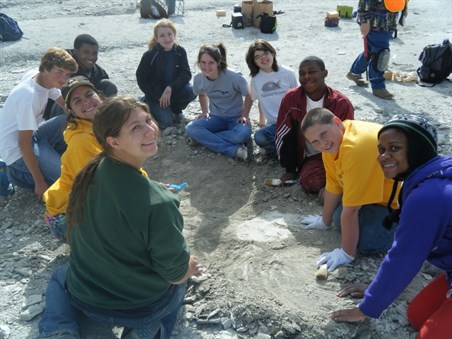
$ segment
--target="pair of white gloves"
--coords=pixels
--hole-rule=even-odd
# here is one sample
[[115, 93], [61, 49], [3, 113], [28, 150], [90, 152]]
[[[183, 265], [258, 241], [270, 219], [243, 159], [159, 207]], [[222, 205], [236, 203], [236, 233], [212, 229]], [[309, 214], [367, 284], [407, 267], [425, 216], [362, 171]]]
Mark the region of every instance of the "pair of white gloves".
[[[330, 272], [334, 271], [337, 267], [344, 265], [349, 264], [353, 262], [354, 258], [346, 253], [342, 248], [337, 248], [330, 252], [326, 252], [322, 254], [317, 261], [317, 268], [326, 263], [329, 271]], [[301, 223], [307, 225], [303, 228], [308, 229], [313, 229], [326, 230], [331, 228], [328, 226], [324, 223], [321, 215], [308, 215], [306, 216], [302, 216]]]

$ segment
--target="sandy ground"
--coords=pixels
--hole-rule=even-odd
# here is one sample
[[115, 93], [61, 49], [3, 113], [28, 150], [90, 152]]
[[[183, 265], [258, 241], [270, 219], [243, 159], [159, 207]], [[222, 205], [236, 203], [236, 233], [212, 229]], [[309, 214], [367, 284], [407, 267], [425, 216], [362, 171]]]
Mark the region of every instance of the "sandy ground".
[[[351, 325], [336, 323], [329, 319], [328, 311], [356, 304], [357, 300], [336, 298], [335, 293], [344, 284], [351, 281], [370, 282], [382, 257], [359, 257], [353, 265], [339, 269], [322, 282], [314, 280], [315, 262], [320, 253], [336, 248], [341, 238], [338, 231], [306, 231], [299, 226], [300, 215], [322, 211], [314, 197], [303, 193], [299, 186], [272, 188], [264, 185], [264, 178], [278, 178], [283, 171], [277, 162], [261, 156], [255, 146], [250, 145], [253, 156], [250, 162], [238, 162], [188, 144], [183, 128], [163, 133], [159, 155], [146, 164], [149, 175], [156, 180], [169, 183], [189, 182], [189, 187], [180, 193], [182, 213], [185, 219], [185, 233], [193, 252], [206, 267], [206, 276], [192, 281], [174, 338], [414, 338], [415, 333], [406, 320], [406, 307], [413, 296], [438, 273], [426, 266], [409, 287], [379, 319]], [[171, 17], [178, 27], [180, 44], [186, 48], [194, 73], [197, 51], [203, 43], [223, 41], [228, 49], [229, 66], [248, 74], [244, 58], [248, 46], [256, 38], [267, 38], [277, 49], [279, 62], [294, 69], [305, 56], [314, 55], [323, 58], [329, 71], [327, 83], [347, 95], [355, 106], [357, 119], [384, 122], [394, 113], [415, 112], [429, 116], [441, 129], [440, 151], [451, 155], [450, 139], [452, 83], [447, 81], [429, 89], [414, 84], [388, 81], [387, 88], [395, 94], [395, 101], [383, 101], [373, 96], [368, 89], [358, 88], [344, 77], [362, 45], [357, 24], [351, 20], [341, 20], [338, 28], [326, 28], [323, 23], [325, 12], [336, 9], [337, 1], [295, 0], [275, 1], [274, 9], [286, 12], [278, 16], [278, 31], [266, 36], [254, 28], [239, 30], [221, 27], [228, 21], [235, 1], [187, 0], [184, 15]], [[106, 6], [104, 1], [72, 0], [0, 0], [0, 10], [16, 19], [25, 33], [22, 41], [0, 44], [0, 96], [3, 101], [25, 71], [38, 66], [40, 56], [51, 46], [70, 48], [76, 35], [89, 32], [100, 42], [99, 62], [118, 85], [121, 94], [141, 95], [134, 74], [155, 21], [140, 19], [138, 11], [129, 10], [129, 1], [111, 0]], [[43, 220], [44, 206], [28, 191], [19, 189], [0, 211], [0, 338], [36, 338], [39, 315], [45, 304], [44, 292], [51, 272], [66, 259], [68, 249], [52, 238]], [[448, 0], [412, 1], [407, 24], [392, 42], [390, 70], [412, 72], [419, 66], [418, 56], [424, 46], [452, 36], [452, 2]], [[89, 324], [84, 327], [84, 338], [115, 338], [121, 332]], [[190, 120], [199, 112], [199, 103], [193, 102], [185, 112]], [[217, 18], [214, 9], [227, 9], [227, 17]], [[252, 113], [256, 130], [257, 110], [254, 106]], [[356, 1], [341, 1], [345, 5], [356, 6]]]

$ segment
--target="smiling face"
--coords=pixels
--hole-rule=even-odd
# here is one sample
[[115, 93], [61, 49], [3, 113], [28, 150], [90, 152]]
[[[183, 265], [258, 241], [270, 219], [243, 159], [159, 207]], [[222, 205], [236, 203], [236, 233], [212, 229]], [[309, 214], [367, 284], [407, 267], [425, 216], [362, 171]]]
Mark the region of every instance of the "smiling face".
[[407, 158], [408, 150], [408, 140], [405, 134], [396, 128], [387, 128], [379, 135], [378, 152], [379, 154], [377, 159], [384, 173], [385, 177], [391, 179], [396, 177], [400, 174], [405, 173], [409, 170], [408, 157]]
[[155, 41], [163, 47], [165, 51], [168, 51], [172, 49], [175, 42], [175, 34], [171, 28], [169, 27], [158, 27], [157, 32], [155, 37]]
[[56, 88], [61, 89], [62, 87], [69, 78], [71, 74], [71, 71], [62, 67], [54, 66], [49, 70], [44, 70], [42, 73], [43, 77], [43, 81], [42, 83], [43, 87], [48, 88]]
[[340, 145], [342, 141], [344, 128], [339, 118], [334, 117], [331, 124], [315, 124], [311, 127], [307, 128], [304, 134], [307, 141], [311, 143], [314, 148], [318, 151], [323, 153], [336, 154], [338, 153]]
[[70, 108], [72, 114], [79, 118], [89, 120], [93, 120], [95, 112], [102, 101], [99, 96], [91, 87], [87, 86], [81, 86], [74, 89], [70, 95], [70, 98], [68, 104]]
[[79, 49], [74, 49], [75, 53], [76, 59], [80, 69], [83, 71], [89, 71], [93, 68], [95, 63], [97, 62], [98, 56], [98, 47], [99, 46], [85, 43], [84, 42]]
[[220, 63], [215, 61], [215, 59], [207, 53], [205, 53], [201, 55], [200, 59], [199, 66], [202, 72], [208, 79], [213, 80], [217, 79], [218, 77], [219, 71], [219, 67]]
[[274, 60], [274, 56], [270, 51], [256, 50], [254, 53], [254, 62], [257, 67], [267, 73], [272, 71], [272, 67]]
[[312, 61], [308, 61], [300, 65], [299, 72], [299, 80], [301, 85], [305, 90], [308, 96], [312, 99], [317, 100], [317, 96], [316, 94], [320, 95], [319, 99], [323, 96], [324, 92], [325, 84], [325, 79], [328, 73], [327, 70], [322, 70], [317, 63]]
[[157, 142], [158, 128], [152, 120], [150, 115], [140, 107], [135, 107], [131, 112], [128, 119], [121, 128], [118, 137], [107, 137], [106, 141], [111, 146], [114, 157], [137, 168], [141, 168], [146, 159], [156, 154], [158, 150]]

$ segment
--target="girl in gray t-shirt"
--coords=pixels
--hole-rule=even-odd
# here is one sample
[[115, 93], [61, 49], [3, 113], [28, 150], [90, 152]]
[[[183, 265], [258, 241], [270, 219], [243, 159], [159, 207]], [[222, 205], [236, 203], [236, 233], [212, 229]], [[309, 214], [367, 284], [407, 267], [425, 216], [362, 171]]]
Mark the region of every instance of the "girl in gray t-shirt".
[[200, 49], [198, 56], [198, 65], [201, 71], [194, 76], [193, 93], [198, 96], [202, 112], [194, 121], [187, 125], [186, 131], [191, 139], [203, 145], [212, 151], [224, 154], [230, 157], [237, 157], [247, 161], [248, 156], [245, 144], [252, 134], [249, 120], [243, 118], [243, 97], [248, 96], [248, 83], [241, 73], [227, 69], [225, 45], [219, 44], [217, 45], [203, 45]]

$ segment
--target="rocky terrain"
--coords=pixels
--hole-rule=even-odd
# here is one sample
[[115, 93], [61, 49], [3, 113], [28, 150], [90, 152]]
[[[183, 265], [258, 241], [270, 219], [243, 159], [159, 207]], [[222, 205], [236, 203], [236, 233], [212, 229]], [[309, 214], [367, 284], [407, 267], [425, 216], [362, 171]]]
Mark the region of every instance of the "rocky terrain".
[[[315, 280], [315, 263], [320, 253], [333, 249], [340, 241], [339, 231], [304, 230], [299, 223], [301, 215], [321, 212], [315, 196], [304, 194], [298, 185], [286, 187], [264, 186], [264, 178], [279, 178], [283, 170], [276, 161], [262, 156], [256, 146], [248, 145], [253, 158], [248, 162], [232, 160], [188, 144], [183, 127], [163, 130], [159, 154], [145, 165], [152, 179], [168, 183], [188, 182], [189, 186], [179, 194], [185, 222], [185, 233], [192, 251], [206, 267], [205, 275], [192, 279], [174, 338], [396, 338], [415, 338], [415, 333], [406, 320], [406, 309], [409, 302], [438, 272], [426, 265], [407, 289], [379, 319], [355, 324], [334, 323], [327, 314], [332, 310], [357, 304], [360, 300], [335, 297], [336, 292], [347, 282], [370, 282], [383, 257], [358, 257], [353, 265], [340, 268], [323, 281]], [[234, 1], [218, 0], [186, 0], [184, 13], [171, 17], [179, 31], [179, 42], [187, 51], [193, 74], [197, 71], [195, 65], [198, 49], [203, 43], [223, 41], [228, 49], [229, 66], [248, 74], [245, 59], [246, 49], [255, 38], [266, 38], [277, 48], [279, 62], [294, 69], [305, 56], [316, 55], [324, 59], [329, 71], [327, 83], [347, 95], [356, 108], [356, 118], [383, 123], [395, 113], [410, 112], [422, 114], [433, 120], [440, 129], [440, 150], [446, 154], [452, 154], [450, 129], [451, 125], [452, 83], [448, 80], [432, 88], [420, 87], [414, 82], [388, 81], [388, 89], [395, 94], [395, 101], [384, 101], [375, 97], [366, 89], [357, 87], [345, 78], [348, 68], [362, 47], [358, 27], [353, 20], [341, 19], [338, 28], [325, 28], [323, 20], [327, 11], [335, 10], [337, 1], [292, 0], [274, 1], [274, 9], [285, 11], [278, 15], [278, 29], [274, 34], [265, 35], [255, 28], [240, 30], [221, 27], [229, 22]], [[100, 43], [99, 64], [106, 69], [122, 94], [141, 96], [135, 77], [135, 70], [152, 32], [153, 20], [141, 19], [138, 10], [130, 8], [130, 1], [112, 0], [107, 3], [96, 0], [0, 0], [0, 11], [16, 19], [25, 33], [21, 41], [0, 44], [0, 106], [25, 71], [38, 66], [41, 55], [50, 46], [70, 48], [76, 35], [83, 33], [92, 34]], [[68, 248], [52, 238], [43, 219], [44, 207], [29, 190], [17, 189], [15, 194], [3, 204], [0, 213], [0, 338], [36, 338], [38, 320], [45, 306], [45, 289], [52, 271], [67, 260]], [[390, 70], [411, 73], [419, 66], [418, 56], [424, 46], [452, 36], [452, 3], [448, 0], [412, 1], [406, 25], [391, 43]], [[85, 320], [83, 338], [120, 338], [121, 328], [110, 328]], [[185, 112], [187, 121], [199, 113], [199, 103], [194, 101]], [[227, 9], [227, 17], [216, 18], [215, 9]], [[255, 106], [252, 111], [253, 129], [257, 129], [257, 110]], [[356, 1], [347, 0], [340, 3], [356, 7]]]

